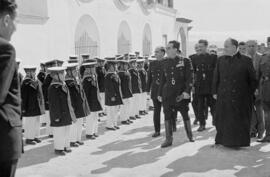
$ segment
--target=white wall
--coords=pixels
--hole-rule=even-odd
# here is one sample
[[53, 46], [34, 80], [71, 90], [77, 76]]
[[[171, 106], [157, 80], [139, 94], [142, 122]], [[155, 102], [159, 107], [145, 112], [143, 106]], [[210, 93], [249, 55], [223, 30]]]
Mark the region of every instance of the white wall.
[[[90, 15], [95, 21], [99, 33], [100, 47], [100, 57], [113, 56], [117, 53], [117, 36], [120, 23], [124, 20], [127, 21], [131, 30], [132, 46], [132, 51], [140, 51], [142, 54], [143, 34], [144, 27], [147, 22], [150, 25], [152, 34], [152, 49], [159, 45], [162, 45], [162, 35], [165, 34], [168, 36], [168, 41], [175, 39], [177, 35], [175, 27], [175, 14], [171, 13], [161, 13], [156, 11], [163, 11], [161, 10], [150, 9], [150, 14], [146, 15], [142, 10], [138, 2], [137, 1], [133, 1], [128, 9], [123, 11], [118, 9], [112, 0], [94, 0], [89, 3], [77, 3], [80, 1], [70, 0], [48, 0], [48, 13], [49, 19], [43, 24], [17, 24], [18, 29], [13, 38], [12, 41], [17, 51], [17, 57], [21, 58], [23, 61], [22, 65], [26, 65], [33, 64], [38, 66], [41, 61], [55, 59], [67, 60], [68, 55], [75, 53], [74, 47], [75, 33], [79, 19], [86, 14]], [[183, 24], [185, 29], [188, 27]]]

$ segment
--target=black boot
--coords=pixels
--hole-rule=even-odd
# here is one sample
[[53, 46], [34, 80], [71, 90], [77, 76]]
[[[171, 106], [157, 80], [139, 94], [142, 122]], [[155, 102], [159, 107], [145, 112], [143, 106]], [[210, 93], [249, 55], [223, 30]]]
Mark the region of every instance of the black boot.
[[172, 122], [172, 128], [173, 132], [176, 132], [177, 131], [176, 120], [174, 119], [170, 121]]
[[184, 124], [187, 136], [190, 142], [194, 142], [192, 131], [191, 127], [191, 123], [190, 120], [186, 120], [185, 122], [184, 120]]
[[171, 121], [169, 120], [165, 120], [165, 130], [166, 138], [164, 142], [163, 144], [162, 142], [161, 148], [165, 148], [171, 146], [173, 141], [173, 137], [172, 128]]

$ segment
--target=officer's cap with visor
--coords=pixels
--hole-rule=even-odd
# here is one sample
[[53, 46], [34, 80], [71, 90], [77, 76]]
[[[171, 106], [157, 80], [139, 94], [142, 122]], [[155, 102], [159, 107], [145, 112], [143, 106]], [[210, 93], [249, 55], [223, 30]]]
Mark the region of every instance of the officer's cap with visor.
[[120, 56], [116, 57], [116, 61], [117, 60], [119, 64], [128, 64], [129, 63], [128, 60], [127, 61], [123, 55], [118, 55]]
[[48, 61], [45, 63], [45, 65], [47, 68], [56, 67], [61, 67], [62, 66], [64, 62], [61, 60], [56, 59]]
[[65, 66], [66, 70], [73, 70], [77, 69], [78, 65], [78, 63], [67, 63]]
[[92, 58], [94, 59], [98, 62], [106, 62], [106, 59], [101, 58], [96, 56], [97, 57]]
[[66, 68], [62, 66], [54, 66], [56, 67], [52, 67], [48, 68], [48, 72], [49, 70], [51, 74], [56, 74], [56, 75], [60, 74], [64, 74], [64, 72]]
[[107, 57], [105, 58], [106, 60], [106, 64], [109, 65], [114, 65], [118, 63], [118, 60], [117, 62], [116, 57]]

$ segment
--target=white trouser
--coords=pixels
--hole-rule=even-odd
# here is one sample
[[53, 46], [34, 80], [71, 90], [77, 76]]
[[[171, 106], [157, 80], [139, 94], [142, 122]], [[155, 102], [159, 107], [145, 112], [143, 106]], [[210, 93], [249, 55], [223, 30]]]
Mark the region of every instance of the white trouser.
[[98, 132], [98, 112], [91, 112], [91, 114], [86, 117], [86, 135], [90, 135], [97, 134]]
[[38, 138], [40, 135], [40, 116], [36, 116], [34, 117], [23, 117], [24, 121], [24, 131], [25, 129], [24, 135], [26, 139], [30, 139], [33, 140], [34, 138]]
[[139, 110], [142, 111], [146, 110], [147, 100], [147, 94], [148, 93], [144, 92], [140, 94], [140, 105], [138, 106], [140, 106]]
[[131, 98], [125, 98], [127, 99], [123, 99], [123, 105], [120, 106], [120, 119], [121, 121], [125, 121], [129, 119], [130, 115], [131, 117], [130, 110]]
[[48, 135], [52, 135], [52, 129], [50, 125], [50, 112], [46, 110], [45, 113], [45, 115], [44, 115], [46, 118], [45, 117], [46, 121], [46, 134]]
[[53, 129], [54, 142], [54, 146], [55, 150], [64, 150], [64, 148], [69, 148], [70, 146], [70, 124], [69, 126], [55, 127], [51, 128]]
[[40, 116], [40, 124], [46, 123], [46, 114], [44, 114]]
[[100, 98], [101, 98], [100, 102], [103, 110], [100, 112], [104, 112], [105, 113], [106, 112], [105, 99], [105, 93], [103, 92], [104, 93], [100, 93]]
[[71, 133], [70, 138], [71, 142], [80, 142], [82, 138], [81, 139], [82, 135], [83, 122], [83, 118], [79, 118], [78, 120], [77, 118], [77, 122], [72, 124], [70, 130], [71, 128], [70, 133]]
[[114, 128], [112, 127], [117, 126], [118, 113], [119, 109], [119, 105], [115, 106], [108, 106], [106, 107], [107, 113], [107, 119], [106, 124], [108, 125], [105, 125], [109, 128]]
[[133, 95], [130, 107], [131, 116], [134, 116], [139, 114], [140, 104], [140, 93], [135, 93], [137, 94], [133, 94]]

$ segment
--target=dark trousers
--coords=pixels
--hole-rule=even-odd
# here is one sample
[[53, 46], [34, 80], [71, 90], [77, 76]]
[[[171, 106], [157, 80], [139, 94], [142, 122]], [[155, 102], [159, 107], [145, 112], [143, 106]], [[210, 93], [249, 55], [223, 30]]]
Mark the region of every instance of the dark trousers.
[[161, 109], [162, 103], [160, 102], [156, 99], [152, 99], [154, 107], [153, 121], [154, 123], [155, 132], [160, 132], [160, 119]]
[[213, 123], [215, 123], [215, 100], [210, 93], [205, 95], [198, 95], [198, 118], [201, 126], [205, 126], [206, 125], [206, 121], [208, 114], [208, 109], [210, 106], [210, 111], [213, 118]]
[[257, 134], [257, 133], [262, 136], [264, 133], [264, 127], [265, 127], [264, 123], [263, 112], [263, 108], [262, 104], [260, 100], [256, 100], [254, 105], [252, 113], [251, 126], [251, 133]]
[[15, 177], [16, 167], [17, 169], [17, 164], [18, 160], [10, 160], [12, 161], [0, 162], [0, 177]]
[[190, 120], [189, 114], [188, 113], [189, 109], [188, 104], [188, 100], [186, 101], [182, 101], [182, 103], [178, 105], [167, 105], [165, 102], [163, 105], [165, 120], [166, 122], [166, 120], [175, 121], [175, 113], [180, 112], [182, 117], [184, 121], [186, 121]]
[[191, 102], [193, 110], [195, 115], [195, 119], [198, 120], [198, 95], [197, 94], [193, 94], [192, 97], [192, 104]]

